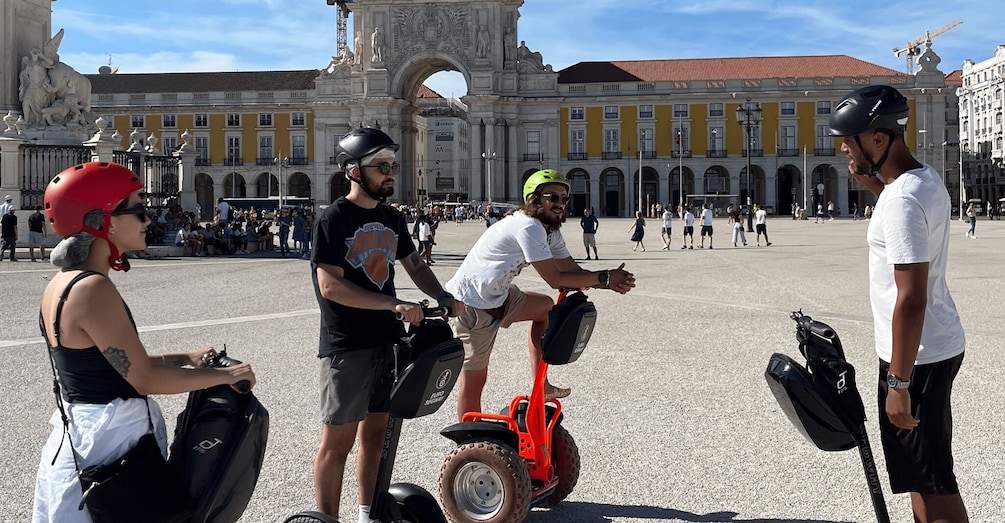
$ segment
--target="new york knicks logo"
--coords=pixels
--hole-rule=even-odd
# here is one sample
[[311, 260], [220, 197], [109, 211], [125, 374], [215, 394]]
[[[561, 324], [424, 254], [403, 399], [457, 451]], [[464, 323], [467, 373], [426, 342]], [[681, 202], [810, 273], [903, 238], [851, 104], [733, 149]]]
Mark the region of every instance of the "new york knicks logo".
[[352, 238], [346, 238], [347, 249], [346, 260], [353, 268], [362, 268], [369, 280], [382, 290], [390, 275], [390, 268], [396, 254], [397, 240], [397, 234], [380, 223], [367, 223], [357, 230]]

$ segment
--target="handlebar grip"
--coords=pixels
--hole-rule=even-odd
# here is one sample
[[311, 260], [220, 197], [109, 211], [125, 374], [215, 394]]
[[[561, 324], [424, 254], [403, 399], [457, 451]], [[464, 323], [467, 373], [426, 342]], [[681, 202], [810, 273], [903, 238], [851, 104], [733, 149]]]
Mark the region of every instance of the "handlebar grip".
[[[447, 307], [423, 307], [422, 310], [425, 318], [441, 317], [448, 316], [451, 310]], [[404, 314], [400, 312], [395, 312], [395, 316], [398, 321], [404, 321]]]

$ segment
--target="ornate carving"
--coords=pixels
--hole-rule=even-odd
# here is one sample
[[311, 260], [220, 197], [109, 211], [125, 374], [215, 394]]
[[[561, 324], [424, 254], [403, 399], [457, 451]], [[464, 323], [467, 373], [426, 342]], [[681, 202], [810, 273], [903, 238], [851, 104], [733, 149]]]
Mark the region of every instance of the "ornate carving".
[[452, 6], [438, 6], [429, 4], [423, 7], [404, 7], [396, 8], [392, 11], [394, 56], [387, 59], [391, 65], [398, 65], [407, 57], [420, 53], [434, 51], [450, 54], [462, 59], [469, 59], [472, 48], [477, 46], [472, 39], [473, 24], [470, 7]]
[[22, 57], [21, 63], [19, 95], [26, 124], [30, 127], [57, 126], [78, 127], [89, 125], [91, 86], [89, 80], [69, 66], [59, 60], [58, 49], [64, 34], [62, 28], [54, 37], [47, 41], [43, 48], [33, 47], [27, 56]]
[[520, 46], [517, 51], [517, 68], [518, 72], [526, 73], [553, 72], [553, 68], [550, 64], [544, 65], [542, 56], [540, 52], [532, 51], [527, 47], [525, 41], [521, 41]]

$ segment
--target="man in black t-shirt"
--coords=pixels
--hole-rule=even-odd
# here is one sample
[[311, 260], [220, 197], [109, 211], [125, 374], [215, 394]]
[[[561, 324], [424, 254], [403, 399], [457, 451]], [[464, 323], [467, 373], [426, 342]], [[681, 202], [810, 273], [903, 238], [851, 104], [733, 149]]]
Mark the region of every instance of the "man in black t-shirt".
[[29, 248], [32, 263], [36, 261], [35, 254], [35, 246], [39, 247], [40, 251], [40, 259], [45, 260], [45, 247], [44, 243], [47, 235], [45, 216], [42, 213], [42, 206], [35, 206], [35, 212], [28, 217], [29, 237]]
[[351, 184], [350, 194], [335, 201], [320, 214], [315, 225], [312, 258], [312, 278], [321, 313], [319, 348], [323, 431], [314, 466], [314, 479], [318, 510], [338, 518], [345, 462], [358, 434], [360, 441], [356, 467], [360, 520], [368, 516], [388, 418], [388, 409], [394, 369], [392, 346], [404, 333], [403, 324], [394, 317], [399, 312], [409, 324], [417, 325], [424, 319], [420, 305], [397, 299], [394, 284], [394, 263], [398, 260], [418, 289], [450, 308], [454, 317], [463, 311], [463, 304], [446, 292], [428, 266], [418, 256], [403, 215], [382, 201], [393, 194], [395, 176], [400, 168], [394, 158], [398, 147], [388, 135], [376, 129], [360, 128], [350, 132], [339, 141], [335, 159]]
[[13, 206], [6, 215], [0, 216], [0, 239], [2, 239], [2, 246], [0, 246], [0, 258], [1, 260], [4, 252], [9, 249], [10, 253], [9, 257], [10, 261], [16, 261], [15, 252], [16, 242], [18, 238], [18, 220]]

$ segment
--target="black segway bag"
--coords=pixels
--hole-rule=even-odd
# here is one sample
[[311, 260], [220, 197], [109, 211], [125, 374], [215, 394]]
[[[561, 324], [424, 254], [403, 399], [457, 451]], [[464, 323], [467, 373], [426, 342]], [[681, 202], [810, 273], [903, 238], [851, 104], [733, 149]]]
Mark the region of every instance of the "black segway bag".
[[566, 295], [564, 299], [558, 302], [549, 313], [549, 323], [542, 340], [543, 352], [543, 361], [550, 365], [563, 365], [575, 362], [580, 356], [588, 343], [594, 329], [597, 318], [597, 310], [584, 293], [577, 291]]
[[454, 337], [451, 329], [443, 320], [424, 321], [406, 343], [397, 347], [398, 376], [391, 392], [390, 414], [396, 418], [410, 419], [428, 415], [437, 411], [449, 395], [458, 378], [464, 358], [463, 344]]
[[179, 477], [189, 481], [189, 489], [193, 502], [193, 523], [232, 523], [238, 521], [251, 499], [261, 470], [268, 438], [269, 413], [252, 393], [239, 393], [229, 386], [222, 385], [190, 393], [186, 408], [178, 417], [174, 440], [171, 446], [169, 461], [177, 470]]

